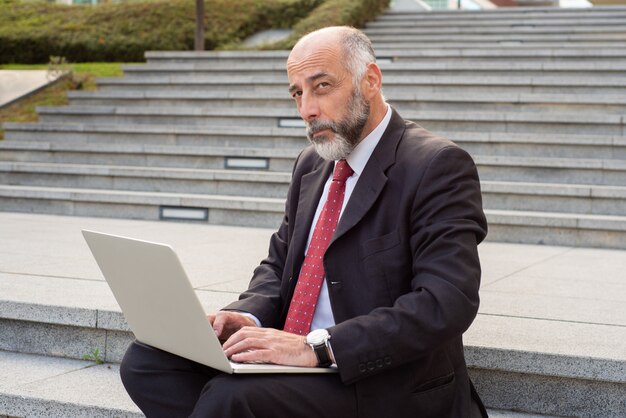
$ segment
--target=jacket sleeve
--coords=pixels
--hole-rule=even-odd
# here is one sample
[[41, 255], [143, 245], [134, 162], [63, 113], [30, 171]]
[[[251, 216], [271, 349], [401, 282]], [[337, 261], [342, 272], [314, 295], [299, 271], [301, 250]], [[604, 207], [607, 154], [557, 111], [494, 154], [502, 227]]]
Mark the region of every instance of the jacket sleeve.
[[480, 265], [476, 246], [486, 235], [487, 225], [482, 209], [480, 185], [474, 162], [466, 152], [455, 146], [446, 146], [435, 153], [417, 183], [407, 221], [402, 225], [408, 229], [407, 249], [410, 253], [412, 269], [405, 275], [410, 282], [410, 291], [397, 298], [392, 306], [376, 308], [368, 314], [349, 319], [330, 328], [332, 348], [343, 382], [348, 384], [414, 361], [432, 352], [447, 342], [460, 337], [469, 327], [477, 313], [479, 302]]

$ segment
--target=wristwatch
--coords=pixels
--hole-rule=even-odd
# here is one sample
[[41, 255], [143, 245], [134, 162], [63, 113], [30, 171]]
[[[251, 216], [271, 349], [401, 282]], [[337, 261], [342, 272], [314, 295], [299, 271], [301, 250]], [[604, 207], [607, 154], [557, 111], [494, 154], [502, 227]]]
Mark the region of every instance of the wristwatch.
[[309, 333], [306, 337], [306, 342], [313, 350], [317, 357], [318, 361], [318, 367], [328, 367], [332, 365], [332, 361], [330, 353], [329, 346], [328, 342], [330, 338], [330, 335], [326, 329], [318, 329]]

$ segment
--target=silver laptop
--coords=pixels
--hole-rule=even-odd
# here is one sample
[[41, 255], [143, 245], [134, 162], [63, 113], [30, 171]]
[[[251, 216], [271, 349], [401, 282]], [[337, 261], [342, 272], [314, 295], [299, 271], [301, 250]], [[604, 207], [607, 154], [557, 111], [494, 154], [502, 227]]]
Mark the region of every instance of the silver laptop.
[[320, 373], [336, 372], [337, 368], [310, 368], [264, 364], [236, 363], [228, 360], [216, 335], [209, 322], [203, 309], [175, 252], [169, 245], [145, 241], [91, 231], [83, 230], [82, 232], [104, 276], [123, 312], [127, 322], [134, 333], [138, 341], [178, 355], [227, 373]]

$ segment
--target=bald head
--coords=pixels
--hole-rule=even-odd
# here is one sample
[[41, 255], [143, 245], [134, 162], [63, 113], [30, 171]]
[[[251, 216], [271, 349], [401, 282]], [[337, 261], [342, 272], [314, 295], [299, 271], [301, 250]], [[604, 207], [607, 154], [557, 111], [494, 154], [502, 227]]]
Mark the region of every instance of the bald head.
[[325, 159], [334, 160], [345, 158], [380, 122], [388, 110], [381, 91], [382, 75], [376, 63], [370, 41], [363, 33], [353, 28], [345, 27], [329, 27], [311, 33], [303, 37], [294, 47], [287, 61], [287, 73], [289, 81], [289, 91], [295, 102], [299, 113], [307, 125], [307, 135], [318, 153]]
[[344, 26], [337, 26], [323, 28], [303, 36], [296, 44], [291, 52], [287, 63], [288, 67], [292, 63], [304, 60], [317, 52], [328, 54], [328, 58], [333, 59], [343, 64], [344, 68], [351, 74], [354, 83], [357, 84], [363, 77], [369, 64], [376, 61], [375, 56], [371, 42], [364, 33], [359, 30], [352, 27]]

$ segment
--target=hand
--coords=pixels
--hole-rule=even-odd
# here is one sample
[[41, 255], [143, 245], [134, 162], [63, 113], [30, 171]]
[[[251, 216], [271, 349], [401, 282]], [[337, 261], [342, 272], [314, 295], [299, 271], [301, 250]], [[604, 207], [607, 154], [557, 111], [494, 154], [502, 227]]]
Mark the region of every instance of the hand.
[[294, 366], [313, 367], [317, 366], [317, 358], [311, 347], [305, 344], [305, 337], [283, 331], [269, 328], [249, 327], [244, 327], [232, 335], [223, 345], [226, 356], [236, 362], [256, 362], [277, 364]]
[[250, 326], [256, 327], [256, 323], [251, 318], [236, 312], [230, 311], [220, 311], [216, 313], [208, 315], [207, 317], [220, 341], [223, 342], [229, 338], [236, 332], [243, 327]]

